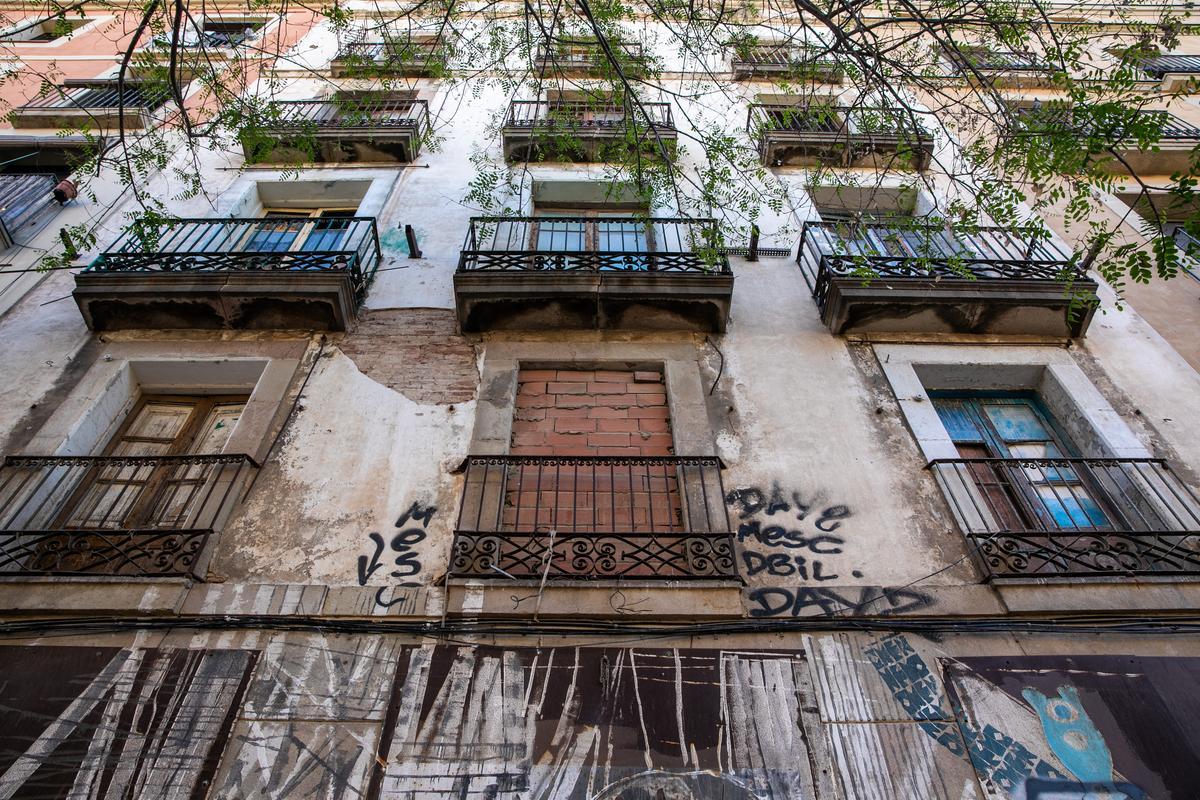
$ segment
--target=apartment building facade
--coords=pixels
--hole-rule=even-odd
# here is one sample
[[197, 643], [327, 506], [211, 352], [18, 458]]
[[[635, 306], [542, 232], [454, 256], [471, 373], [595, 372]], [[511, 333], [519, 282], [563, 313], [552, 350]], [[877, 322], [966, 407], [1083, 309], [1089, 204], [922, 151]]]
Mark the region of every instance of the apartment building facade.
[[[202, 192], [182, 199], [171, 169], [146, 176], [140, 190], [165, 201], [170, 215], [131, 228], [138, 204], [114, 178], [72, 199], [8, 253], [16, 280], [1, 320], [0, 657], [6, 724], [0, 734], [0, 794], [7, 797], [636, 798], [988, 798], [1187, 798], [1200, 784], [1195, 686], [1200, 674], [1200, 425], [1192, 278], [1132, 290], [1123, 309], [1096, 272], [1071, 272], [1074, 229], [1048, 219], [1059, 235], [1041, 240], [1007, 219], [941, 237], [984, 258], [929, 258], [920, 230], [895, 221], [936, 207], [959, 142], [887, 115], [882, 128], [849, 107], [813, 117], [793, 99], [794, 65], [778, 48], [732, 49], [701, 67], [662, 46], [663, 30], [630, 27], [615, 61], [656, 53], [661, 92], [632, 143], [624, 115], [586, 92], [598, 62], [593, 42], [566, 42], [527, 55], [554, 77], [514, 91], [419, 29], [394, 32], [396, 12], [359, 8], [349, 26], [232, 8], [213, 14], [212, 34], [288, 31], [246, 90], [269, 108], [241, 149], [201, 152]], [[694, 137], [720, 119], [783, 188], [787, 204], [762, 208], [753, 230], [615, 182], [607, 164], [641, 150], [704, 170]], [[95, 224], [95, 239], [66, 270], [16, 272], [32, 264], [72, 213]], [[834, 61], [804, 74], [828, 98], [850, 83]], [[495, 206], [482, 208], [477, 188], [493, 163], [507, 164]], [[1184, 134], [1200, 123], [1194, 95], [1169, 99]], [[1161, 147], [1141, 175], [1177, 172]], [[1200, 55], [1200, 38], [1183, 39], [1173, 56]], [[113, 64], [78, 60], [90, 81]], [[1005, 92], [1049, 92], [1030, 78]], [[844, 182], [813, 181], [818, 165]]]

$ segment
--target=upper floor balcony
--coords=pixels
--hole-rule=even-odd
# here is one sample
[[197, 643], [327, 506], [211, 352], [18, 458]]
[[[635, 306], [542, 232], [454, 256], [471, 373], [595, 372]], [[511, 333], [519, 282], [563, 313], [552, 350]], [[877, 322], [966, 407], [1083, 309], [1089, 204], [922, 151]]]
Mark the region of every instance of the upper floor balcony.
[[445, 74], [448, 62], [446, 47], [437, 37], [418, 36], [410, 37], [385, 37], [373, 38], [362, 31], [358, 36], [342, 46], [330, 62], [331, 77], [390, 77], [435, 78]]
[[1080, 140], [1080, 145], [1091, 151], [1106, 149], [1112, 152], [1104, 166], [1114, 172], [1141, 175], [1167, 175], [1191, 170], [1193, 150], [1200, 145], [1200, 127], [1164, 110], [1145, 109], [1131, 113], [1123, 110], [1110, 114], [1107, 106], [1082, 111], [1065, 102], [1056, 100], [1013, 107], [1014, 123], [1010, 136], [1031, 138], [1030, 146], [1037, 147], [1039, 138], [1049, 135], [1061, 136], [1065, 133]]
[[594, 39], [562, 40], [551, 45], [541, 44], [534, 53], [533, 66], [536, 73], [546, 76], [579, 77], [596, 77], [619, 74], [629, 77], [645, 76], [648, 64], [646, 50], [638, 43], [609, 40], [608, 52]]
[[826, 324], [833, 333], [866, 332], [1019, 334], [1064, 337], [1083, 336], [1092, 317], [1097, 284], [1073, 263], [1070, 253], [1050, 241], [1013, 229], [987, 227], [968, 232], [952, 232], [942, 227], [862, 222], [845, 223], [807, 222], [802, 231], [798, 261]]
[[242, 138], [245, 157], [252, 162], [295, 163], [392, 163], [413, 161], [418, 155], [423, 139], [431, 129], [427, 102], [406, 96], [383, 93], [361, 93], [328, 99], [277, 101], [271, 103], [264, 124], [251, 134], [244, 132]]
[[248, 455], [7, 456], [0, 467], [0, 574], [145, 577], [205, 577], [206, 544], [231, 513], [257, 466]]
[[732, 535], [725, 507], [719, 459], [708, 457], [636, 457], [472, 456], [466, 460], [464, 487], [449, 569], [451, 577], [475, 579], [583, 580], [590, 579], [739, 579]]
[[844, 70], [839, 62], [832, 57], [817, 55], [805, 48], [782, 44], [757, 44], [736, 49], [731, 59], [731, 69], [735, 80], [762, 78], [841, 84], [844, 77]]
[[47, 91], [37, 98], [14, 109], [9, 117], [14, 128], [90, 129], [95, 132], [114, 130], [120, 125], [129, 130], [143, 129], [149, 125], [152, 112], [168, 100], [165, 90], [159, 85], [150, 86], [135, 80], [127, 80], [119, 87], [116, 79], [66, 79], [62, 84]]
[[914, 113], [902, 108], [860, 108], [808, 105], [752, 104], [748, 110], [747, 129], [758, 148], [760, 159], [766, 166], [845, 166], [925, 170], [932, 159], [934, 142], [932, 136], [921, 127]]
[[457, 315], [462, 330], [584, 328], [725, 330], [734, 278], [720, 246], [715, 221], [704, 219], [598, 216], [536, 216], [532, 217], [480, 217], [472, 219], [454, 279]]
[[988, 47], [963, 45], [948, 51], [948, 56], [955, 70], [968, 80], [984, 79], [989, 85], [997, 87], [1045, 87], [1053, 85], [1053, 68], [1038, 55], [1031, 52], [996, 50]]
[[961, 458], [934, 460], [930, 466], [989, 579], [1076, 578], [1111, 576], [1200, 576], [1200, 498], [1163, 460], [1142, 458]]
[[344, 330], [364, 297], [378, 264], [380, 250], [374, 218], [346, 216], [310, 216], [306, 211], [290, 214], [260, 218], [179, 219], [130, 229], [76, 277], [75, 299], [89, 327], [95, 330], [131, 328], [219, 328]]
[[629, 107], [606, 102], [574, 99], [544, 101], [512, 100], [501, 134], [505, 156], [510, 160], [535, 161], [579, 161], [584, 162], [623, 161], [636, 151], [651, 156], [674, 155], [678, 137], [669, 103], [648, 102]]
[[1164, 54], [1148, 58], [1141, 65], [1142, 71], [1157, 80], [1162, 81], [1161, 90], [1169, 92], [1194, 90], [1200, 77], [1200, 55], [1180, 55]]

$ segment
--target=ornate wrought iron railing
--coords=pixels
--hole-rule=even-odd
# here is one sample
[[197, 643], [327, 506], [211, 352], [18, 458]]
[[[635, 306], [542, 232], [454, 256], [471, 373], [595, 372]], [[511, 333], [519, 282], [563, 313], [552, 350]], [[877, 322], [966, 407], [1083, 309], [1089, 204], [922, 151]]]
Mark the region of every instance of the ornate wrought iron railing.
[[786, 45], [759, 44], [737, 50], [731, 58], [731, 67], [735, 75], [755, 73], [769, 74], [792, 73], [800, 77], [811, 77], [829, 81], [840, 82], [844, 74], [840, 63], [834, 58], [822, 55], [810, 49]]
[[707, 457], [591, 457], [475, 456], [467, 458], [462, 502], [456, 528], [450, 571], [456, 577], [562, 579], [628, 578], [651, 579], [737, 578], [733, 539], [725, 507], [719, 459]]
[[730, 268], [715, 220], [682, 218], [533, 216], [529, 217], [476, 217], [472, 219], [463, 247], [458, 268], [460, 272], [495, 271], [517, 271], [550, 272], [611, 270], [705, 274], [730, 274]]
[[1192, 55], [1160, 55], [1149, 58], [1142, 62], [1141, 69], [1156, 78], [1160, 79], [1169, 74], [1181, 74], [1186, 75], [1191, 74], [1200, 75], [1200, 56]]
[[[1142, 110], [1136, 113], [1142, 119], [1134, 127], [1130, 127], [1127, 119], [1107, 121], [1101, 118], [1085, 119], [1070, 106], [1056, 102], [1046, 104], [1018, 107], [1013, 109], [1015, 132], [1022, 135], [1037, 137], [1049, 132], [1069, 131], [1081, 137], [1090, 136], [1099, 136], [1111, 142], [1114, 147], [1123, 142], [1131, 142], [1145, 134], [1154, 134], [1148, 137], [1158, 142], [1184, 142], [1189, 143], [1200, 140], [1200, 128], [1166, 111], [1160, 110]], [[1150, 122], [1156, 122], [1157, 126], [1151, 126]]]
[[422, 133], [429, 128], [428, 101], [405, 98], [373, 97], [348, 97], [331, 99], [275, 101], [271, 104], [267, 127], [275, 131], [319, 132], [330, 131], [346, 132], [409, 129]]
[[1200, 575], [1200, 497], [1161, 460], [1144, 458], [1110, 459], [1106, 458], [1004, 459], [938, 459], [930, 463], [964, 532], [992, 578], [1069, 577], [1117, 575]]
[[349, 274], [357, 301], [361, 301], [378, 265], [380, 249], [374, 217], [348, 218], [258, 218], [182, 219], [130, 229], [84, 270], [93, 274], [154, 274], [189, 275], [197, 272], [250, 271], [283, 272], [344, 272]]
[[192, 574], [212, 530], [227, 518], [256, 463], [246, 454], [219, 455], [128, 456], [7, 456], [0, 467], [0, 574], [66, 574], [138, 576], [183, 576]]
[[43, 173], [31, 174], [0, 174], [0, 242], [13, 242], [18, 231], [37, 217], [54, 201], [53, 190], [60, 180], [53, 174]]
[[582, 101], [553, 101], [513, 100], [510, 104], [505, 126], [515, 128], [559, 128], [571, 131], [603, 130], [626, 127], [627, 122], [660, 130], [674, 132], [674, 124], [670, 104], [655, 102], [639, 104], [628, 110], [624, 106]]
[[127, 81], [119, 89], [116, 80], [71, 80], [25, 103], [21, 108], [34, 109], [60, 109], [113, 110], [123, 107], [132, 113], [136, 110], [152, 110], [165, 103], [169, 96], [164, 86], [144, 86], [135, 81]]
[[842, 145], [851, 150], [889, 148], [899, 149], [926, 150], [932, 147], [933, 137], [919, 122], [917, 113], [901, 108], [875, 108], [814, 105], [750, 104], [747, 114], [747, 132], [759, 145], [760, 151], [764, 156], [770, 143], [791, 143], [821, 145]]
[[848, 277], [866, 282], [878, 278], [930, 281], [951, 278], [983, 280], [1029, 280], [1067, 282], [1086, 277], [1084, 272], [1072, 263], [1071, 254], [1056, 242], [1017, 230], [998, 227], [984, 227], [968, 233], [950, 231], [938, 226], [907, 226], [857, 222], [807, 222], [803, 226], [797, 260], [819, 306], [823, 307], [831, 279]]

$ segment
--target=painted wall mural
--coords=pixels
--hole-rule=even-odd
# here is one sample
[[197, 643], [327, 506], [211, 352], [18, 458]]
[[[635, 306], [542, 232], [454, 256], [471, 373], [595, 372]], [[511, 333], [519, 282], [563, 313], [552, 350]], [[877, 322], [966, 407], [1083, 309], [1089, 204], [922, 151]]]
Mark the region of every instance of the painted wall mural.
[[616, 648], [498, 648], [441, 646], [411, 652], [400, 686], [386, 765], [379, 783], [379, 797], [412, 800], [501, 797], [525, 800], [641, 800], [648, 797], [669, 800], [800, 800], [813, 797], [800, 709], [809, 703], [806, 668], [800, 653]]

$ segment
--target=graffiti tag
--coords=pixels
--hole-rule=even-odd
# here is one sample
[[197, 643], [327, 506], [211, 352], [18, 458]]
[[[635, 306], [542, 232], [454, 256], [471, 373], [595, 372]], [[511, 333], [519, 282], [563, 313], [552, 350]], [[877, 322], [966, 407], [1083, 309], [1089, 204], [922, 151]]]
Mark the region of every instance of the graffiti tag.
[[[377, 532], [369, 532], [368, 539], [373, 543], [373, 552], [369, 555], [359, 555], [358, 560], [358, 584], [364, 587], [378, 570], [385, 568], [384, 551], [390, 550], [388, 557], [394, 567], [388, 574], [391, 578], [403, 579], [411, 577], [421, 572], [422, 566], [413, 548], [427, 538], [426, 528], [438, 509], [433, 505], [424, 506], [416, 501], [397, 519], [394, 527], [400, 529], [389, 540]], [[376, 604], [385, 607], [404, 601], [404, 597], [384, 601], [383, 594], [388, 587], [381, 587], [376, 593]], [[403, 581], [396, 585], [403, 587], [411, 587], [421, 585], [415, 582]], [[404, 527], [413, 522], [420, 522], [420, 527], [414, 526]]]
[[870, 615], [893, 615], [907, 613], [930, 606], [934, 602], [931, 596], [913, 589], [866, 586], [859, 589], [856, 596], [846, 591], [809, 587], [761, 587], [748, 590], [746, 596], [750, 607], [749, 612], [752, 617], [806, 617]]
[[[742, 547], [742, 563], [748, 577], [763, 574], [775, 577], [795, 577], [805, 581], [823, 582], [839, 578], [817, 556], [841, 555], [846, 540], [837, 532], [852, 513], [847, 505], [836, 504], [819, 508], [815, 500], [806, 501], [797, 489], [786, 494], [776, 482], [768, 491], [756, 486], [733, 489], [725, 495], [726, 504], [736, 509], [740, 521], [736, 539]], [[812, 528], [795, 527], [792, 518]], [[855, 569], [852, 574], [856, 578], [862, 577], [862, 573]], [[776, 552], [764, 552], [761, 548], [769, 548]]]

